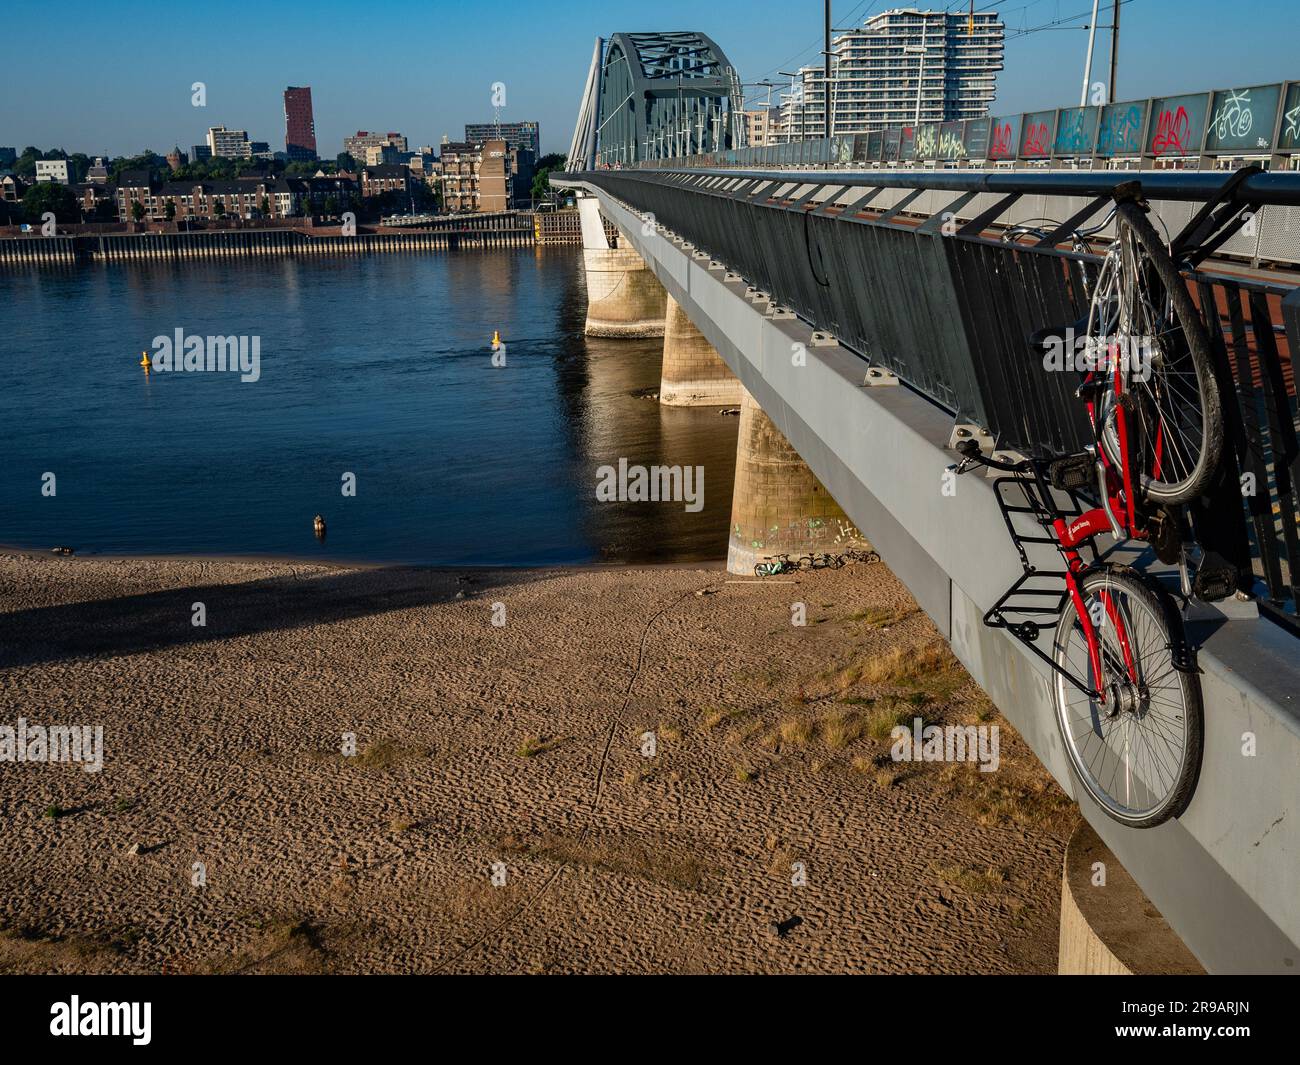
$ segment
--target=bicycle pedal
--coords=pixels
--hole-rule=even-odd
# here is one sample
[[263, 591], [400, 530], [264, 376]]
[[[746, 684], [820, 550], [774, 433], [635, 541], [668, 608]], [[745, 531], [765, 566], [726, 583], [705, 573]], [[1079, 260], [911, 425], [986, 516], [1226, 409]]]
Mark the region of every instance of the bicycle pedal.
[[1053, 487], [1059, 490], [1068, 491], [1085, 489], [1095, 484], [1096, 472], [1096, 462], [1092, 455], [1085, 452], [1055, 460], [1049, 465], [1049, 480]]
[[1224, 599], [1236, 591], [1237, 581], [1237, 573], [1233, 567], [1221, 567], [1223, 568], [1203, 569], [1199, 570], [1193, 583], [1193, 596], [1203, 602], [1212, 602]]

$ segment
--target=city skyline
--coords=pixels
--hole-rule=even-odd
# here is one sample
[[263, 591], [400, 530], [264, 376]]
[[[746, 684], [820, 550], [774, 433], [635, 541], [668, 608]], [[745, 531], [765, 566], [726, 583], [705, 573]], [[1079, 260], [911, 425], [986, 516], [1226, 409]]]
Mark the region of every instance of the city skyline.
[[[457, 140], [465, 124], [493, 121], [493, 85], [505, 84], [501, 122], [536, 121], [543, 127], [542, 153], [566, 151], [594, 38], [620, 29], [646, 29], [643, 8], [634, 4], [579, 5], [528, 23], [529, 32], [497, 38], [487, 59], [476, 46], [483, 24], [518, 22], [520, 5], [491, 0], [469, 12], [449, 4], [411, 5], [400, 13], [404, 40], [439, 40], [435, 63], [395, 61], [391, 49], [363, 55], [325, 19], [304, 28], [288, 16], [236, 2], [235, 10], [255, 11], [267, 30], [243, 42], [245, 57], [235, 65], [215, 40], [210, 43], [166, 26], [151, 31], [150, 65], [114, 72], [114, 92], [88, 91], [82, 78], [48, 79], [40, 50], [21, 50], [7, 60], [0, 78], [6, 99], [22, 98], [24, 106], [0, 119], [0, 144], [120, 156], [198, 144], [212, 125], [248, 130], [250, 138], [284, 150], [284, 88], [311, 86], [318, 155], [331, 160], [355, 130], [402, 130], [412, 145]], [[1287, 0], [1258, 0], [1250, 24], [1225, 20], [1208, 0], [1187, 0], [1176, 5], [1146, 0], [1124, 0], [1118, 78], [1120, 100], [1210, 87], [1192, 74], [1198, 53], [1215, 63], [1215, 86], [1279, 81], [1297, 75], [1285, 35], [1258, 33], [1259, 20], [1287, 17]], [[1005, 68], [998, 77], [994, 114], [1068, 105], [1077, 100], [1085, 50], [1087, 0], [996, 0], [976, 7], [997, 12], [1007, 31]], [[746, 7], [747, 19], [738, 22], [728, 5], [711, 9], [669, 0], [656, 8], [656, 28], [697, 28], [716, 39], [746, 82], [783, 80], [777, 72], [815, 61], [820, 47], [821, 5], [808, 2], [800, 24], [787, 5], [762, 0]], [[71, 69], [97, 70], [105, 50], [114, 54], [136, 42], [132, 13], [149, 9], [128, 2], [124, 19], [78, 1], [66, 6], [84, 32], [60, 44], [62, 61]], [[845, 1], [833, 7], [835, 27], [858, 25], [869, 15], [908, 5]], [[1098, 31], [1094, 79], [1105, 76], [1110, 35]], [[39, 15], [18, 13], [16, 35], [39, 34]], [[206, 107], [192, 106], [194, 82], [204, 82]], [[20, 86], [40, 81], [40, 94], [23, 94]], [[956, 9], [965, 5], [934, 3], [920, 10]], [[292, 33], [295, 47], [286, 50], [280, 35]], [[323, 15], [334, 6], [328, 0], [316, 9]], [[1102, 26], [1109, 21], [1109, 4], [1103, 4]], [[1073, 29], [1049, 28], [1058, 18]], [[1204, 27], [1215, 25], [1212, 43]]]

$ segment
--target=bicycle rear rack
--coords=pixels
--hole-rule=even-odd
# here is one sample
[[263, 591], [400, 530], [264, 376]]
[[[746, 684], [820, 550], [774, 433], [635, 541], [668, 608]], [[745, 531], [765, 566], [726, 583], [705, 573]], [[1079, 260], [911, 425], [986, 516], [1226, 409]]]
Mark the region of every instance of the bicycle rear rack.
[[[1068, 520], [1083, 514], [1084, 508], [1074, 490], [1053, 489], [1038, 475], [1017, 474], [995, 478], [992, 485], [1007, 531], [1020, 557], [1023, 572], [984, 615], [983, 622], [988, 627], [1004, 629], [1085, 694], [1096, 696], [1091, 688], [1057, 664], [1054, 658], [1037, 645], [1043, 631], [1054, 632], [1062, 613], [1066, 597], [1066, 569], [1041, 569], [1031, 559], [1025, 545], [1048, 545], [1064, 558], [1063, 549], [1052, 528], [1053, 521], [1059, 517]], [[1097, 551], [1090, 541], [1079, 549], [1091, 552], [1091, 561], [1096, 562]], [[1010, 495], [1012, 487], [1022, 502]], [[1062, 497], [1068, 500], [1067, 506], [1059, 504]]]

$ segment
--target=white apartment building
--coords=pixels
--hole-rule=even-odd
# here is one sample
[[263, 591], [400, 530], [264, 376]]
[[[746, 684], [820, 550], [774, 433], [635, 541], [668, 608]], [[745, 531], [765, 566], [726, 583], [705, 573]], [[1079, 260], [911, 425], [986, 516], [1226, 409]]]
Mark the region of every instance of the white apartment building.
[[222, 126], [208, 128], [207, 143], [213, 157], [232, 158], [253, 158], [252, 146], [246, 130], [229, 130]]
[[[1003, 66], [1004, 26], [994, 12], [969, 13], [896, 9], [871, 16], [861, 28], [833, 37], [831, 48], [832, 135], [860, 133], [892, 126], [985, 117], [996, 94], [996, 74]], [[800, 68], [799, 77], [782, 97], [779, 141], [825, 136], [825, 73], [822, 64]]]
[[57, 183], [65, 185], [69, 184], [68, 164], [66, 160], [37, 160], [35, 164], [35, 179], [37, 183], [46, 182]]

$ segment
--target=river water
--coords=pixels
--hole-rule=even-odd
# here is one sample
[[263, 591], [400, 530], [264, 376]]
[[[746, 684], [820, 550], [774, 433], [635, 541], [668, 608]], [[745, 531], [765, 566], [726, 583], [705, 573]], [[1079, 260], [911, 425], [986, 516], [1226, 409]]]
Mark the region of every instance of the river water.
[[[585, 296], [579, 249], [538, 248], [373, 256], [321, 261], [252, 258], [231, 263], [166, 263], [0, 272], [0, 544], [45, 550], [67, 544], [79, 554], [261, 556], [383, 563], [510, 565], [714, 560], [725, 557], [738, 420], [711, 409], [665, 409], [644, 394], [659, 387], [661, 341], [584, 338]], [[157, 336], [174, 337], [177, 328], [185, 335], [258, 337], [258, 380], [230, 372], [144, 372], [138, 362]], [[597, 468], [627, 463], [704, 466], [703, 508], [693, 513], [681, 502], [604, 502], [596, 500]], [[492, 331], [505, 340], [505, 366], [492, 365]], [[327, 524], [323, 543], [312, 532], [317, 512]]]

